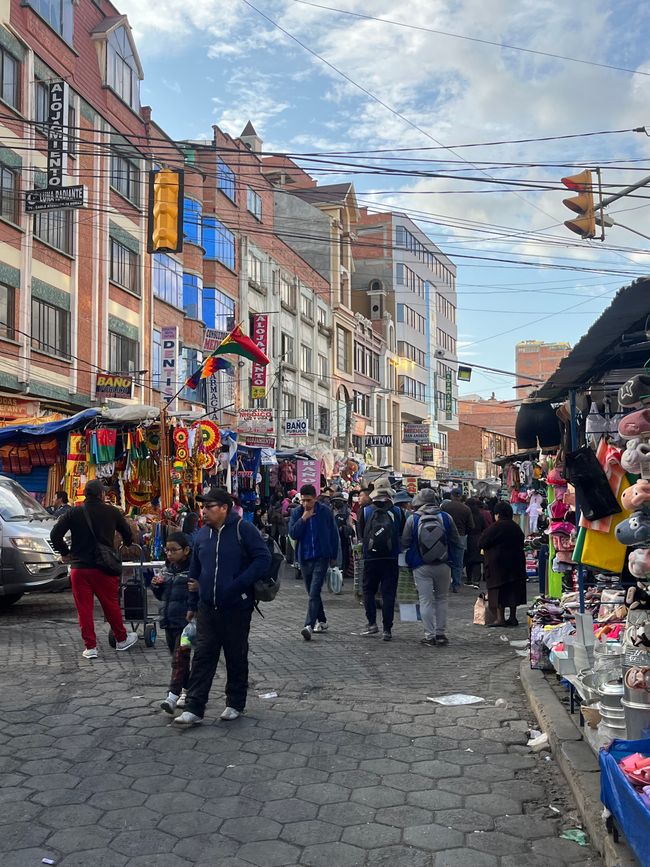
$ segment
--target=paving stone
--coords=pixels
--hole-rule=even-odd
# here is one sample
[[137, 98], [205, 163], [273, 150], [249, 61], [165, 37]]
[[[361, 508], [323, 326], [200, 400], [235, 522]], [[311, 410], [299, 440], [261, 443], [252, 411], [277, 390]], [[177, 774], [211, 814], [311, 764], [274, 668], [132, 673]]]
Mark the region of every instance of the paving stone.
[[399, 761], [392, 759], [373, 759], [360, 762], [359, 769], [378, 774], [382, 776], [400, 773], [408, 773], [410, 768], [408, 763]]
[[366, 849], [373, 849], [395, 844], [399, 843], [401, 838], [401, 831], [397, 828], [392, 828], [387, 825], [369, 822], [365, 824], [346, 827], [342, 836], [342, 842], [357, 846]]
[[186, 867], [187, 862], [180, 857], [174, 854], [167, 853], [165, 854], [155, 854], [139, 856], [131, 859], [127, 862], [126, 867]]
[[253, 863], [259, 867], [283, 867], [299, 863], [300, 851], [297, 847], [278, 840], [253, 843], [247, 843], [238, 850], [238, 858], [245, 862]]
[[[176, 844], [172, 853], [185, 859], [185, 864], [211, 860], [211, 864], [221, 863], [221, 859], [227, 856], [234, 855], [240, 847], [239, 841], [225, 837], [217, 833], [202, 833], [190, 836], [183, 835]], [[202, 814], [198, 814], [195, 818], [195, 823], [202, 823]]]
[[304, 786], [299, 787], [296, 794], [296, 798], [316, 804], [320, 804], [333, 803], [347, 801], [350, 796], [350, 789], [333, 783], [323, 783]]
[[298, 822], [292, 822], [284, 824], [280, 837], [288, 842], [302, 847], [314, 844], [335, 842], [340, 839], [342, 832], [342, 827], [315, 819]]
[[455, 778], [443, 779], [438, 785], [438, 787], [447, 791], [461, 795], [465, 795], [488, 794], [491, 790], [488, 782], [474, 779], [460, 777], [462, 778]]
[[356, 770], [337, 772], [330, 775], [329, 782], [335, 784], [351, 789], [354, 788], [374, 786], [380, 783], [380, 779], [379, 775], [363, 770]]
[[300, 768], [287, 769], [278, 773], [276, 779], [282, 782], [290, 783], [299, 786], [305, 784], [328, 781], [329, 776], [326, 772], [311, 768], [306, 767]]
[[351, 800], [373, 807], [378, 808], [389, 807], [404, 804], [406, 800], [406, 795], [403, 791], [382, 786], [375, 786], [373, 787], [365, 787], [353, 790], [351, 794]]
[[325, 772], [330, 773], [341, 771], [355, 770], [359, 764], [358, 760], [348, 756], [333, 754], [322, 756], [313, 756], [308, 759], [307, 763], [309, 767], [321, 770]]
[[3, 827], [0, 833], [0, 852], [9, 853], [16, 849], [38, 846], [46, 840], [51, 829], [45, 827], [29, 821], [23, 821], [14, 823]]
[[436, 854], [433, 864], [437, 867], [497, 867], [498, 860], [495, 856], [485, 853], [476, 851], [472, 849], [461, 848]]
[[102, 810], [107, 811], [115, 809], [139, 807], [143, 804], [147, 797], [146, 793], [137, 792], [132, 789], [128, 789], [130, 790], [102, 792], [93, 795], [88, 799], [87, 803]]
[[461, 846], [465, 837], [458, 831], [454, 830], [435, 824], [422, 825], [409, 827], [404, 829], [404, 841], [415, 846], [432, 851], [438, 851], [450, 849]]
[[520, 800], [523, 802], [528, 802], [541, 800], [544, 801], [545, 791], [543, 787], [523, 780], [514, 780], [509, 782], [504, 786], [498, 786], [493, 785], [493, 790], [499, 792], [502, 788], [509, 798]]
[[2, 863], [3, 867], [33, 867], [42, 864], [42, 858], [48, 858], [53, 859], [56, 857], [51, 849], [43, 848], [26, 848], [17, 851], [4, 853], [2, 855]]
[[107, 811], [101, 819], [100, 824], [104, 827], [120, 831], [129, 831], [155, 828], [162, 815], [147, 808], [140, 805], [136, 810], [131, 807]]
[[80, 782], [78, 788], [81, 791], [92, 793], [114, 790], [120, 790], [128, 788], [130, 781], [120, 774], [112, 773], [104, 773], [87, 777]]
[[64, 773], [70, 770], [70, 762], [56, 758], [52, 758], [47, 760], [29, 761], [20, 764], [20, 773], [29, 775], [38, 776], [50, 774]]
[[356, 867], [365, 863], [367, 854], [363, 849], [341, 842], [308, 846], [304, 850], [299, 863], [313, 867], [350, 867]]
[[262, 808], [262, 802], [251, 798], [241, 796], [222, 797], [204, 801], [201, 811], [223, 819], [258, 816]]
[[40, 805], [24, 801], [19, 801], [15, 803], [8, 802], [3, 804], [0, 808], [0, 826], [17, 823], [28, 822], [32, 820], [40, 813], [42, 809]]
[[547, 838], [534, 841], [531, 847], [534, 854], [547, 858], [547, 863], [557, 861], [571, 865], [585, 859], [586, 854], [585, 849], [572, 841], [558, 838], [552, 839]]
[[521, 839], [496, 831], [487, 831], [482, 833], [470, 835], [467, 839], [468, 844], [471, 848], [498, 856], [520, 853], [522, 848], [522, 843]]
[[505, 833], [524, 839], [534, 839], [546, 837], [556, 837], [558, 832], [558, 820], [543, 819], [528, 815], [518, 815], [516, 816], [510, 816], [500, 817], [495, 820], [496, 829]]
[[69, 773], [58, 773], [56, 774], [50, 774], [38, 775], [25, 778], [22, 784], [26, 787], [41, 791], [52, 789], [70, 789], [76, 787], [80, 778]]
[[86, 804], [56, 806], [44, 810], [39, 817], [39, 821], [55, 829], [87, 825], [93, 825], [99, 822], [102, 816], [102, 812], [98, 809]]
[[89, 798], [89, 793], [73, 789], [48, 789], [48, 790], [37, 792], [32, 796], [31, 800], [36, 803], [46, 806], [57, 806], [86, 803]]
[[490, 831], [494, 829], [494, 821], [493, 817], [468, 809], [452, 809], [448, 810], [435, 811], [435, 823], [463, 831]]
[[488, 771], [483, 763], [480, 765], [472, 765], [466, 768], [464, 772], [464, 776], [476, 779], [485, 780], [487, 776], [492, 781], [496, 781], [501, 782], [506, 781], [513, 781], [515, 777], [515, 770], [495, 764], [491, 764]]
[[243, 797], [259, 801], [264, 803], [268, 801], [289, 798], [293, 796], [297, 790], [298, 786], [287, 782], [275, 780], [271, 782], [256, 784], [249, 784], [241, 788], [240, 795]]
[[57, 867], [88, 867], [89, 864], [93, 867], [124, 867], [127, 863], [127, 857], [111, 850], [103, 849], [97, 849], [73, 853], [64, 857], [61, 861], [57, 861]]
[[[432, 867], [432, 853], [401, 845], [399, 846], [391, 846], [373, 850], [370, 854], [368, 862], [373, 867]], [[463, 867], [470, 867], [470, 862]]]
[[460, 808], [463, 804], [463, 800], [461, 796], [436, 788], [432, 788], [427, 790], [411, 792], [407, 793], [406, 799], [408, 804], [423, 808], [432, 811]]
[[259, 816], [253, 821], [248, 817], [244, 817], [225, 820], [219, 829], [219, 833], [224, 836], [233, 838], [243, 843], [247, 843], [265, 840], [273, 840], [278, 837], [283, 826], [278, 822], [266, 817]]
[[315, 818], [318, 812], [318, 804], [303, 800], [298, 796], [295, 798], [276, 800], [270, 802], [264, 805], [260, 815], [284, 823], [292, 821], [301, 821]]
[[223, 776], [228, 779], [237, 781], [244, 784], [253, 782], [274, 780], [275, 774], [275, 769], [257, 765], [238, 765], [238, 766], [226, 768], [223, 772]]
[[318, 813], [318, 818], [324, 821], [329, 822], [343, 826], [357, 825], [369, 822], [373, 820], [375, 815], [375, 810], [363, 804], [352, 802], [346, 803], [328, 804], [321, 807]]
[[58, 831], [48, 838], [47, 845], [64, 853], [75, 853], [85, 850], [100, 849], [109, 845], [115, 835], [114, 831], [92, 826], [83, 826], [76, 828], [71, 828]]
[[265, 755], [260, 755], [258, 759], [258, 764], [274, 769], [279, 770], [290, 768], [304, 767], [308, 761], [307, 757], [296, 753], [286, 753], [281, 752]]
[[456, 777], [461, 775], [462, 769], [458, 764], [436, 760], [414, 762], [411, 766], [411, 773], [419, 774], [434, 780], [452, 777]]
[[523, 807], [521, 801], [513, 799], [493, 793], [489, 795], [485, 794], [470, 795], [465, 800], [466, 807], [495, 817], [508, 815], [519, 814], [523, 813]]
[[388, 807], [377, 810], [374, 821], [384, 824], [406, 828], [412, 825], [418, 825], [433, 821], [433, 812], [409, 805], [402, 805], [400, 806]]
[[159, 853], [169, 853], [177, 842], [174, 837], [160, 830], [148, 829], [149, 830], [128, 831], [117, 834], [111, 844], [111, 848], [123, 854], [133, 857], [141, 855], [148, 856]]
[[146, 806], [153, 811], [161, 814], [181, 812], [190, 812], [194, 810], [198, 810], [204, 805], [204, 800], [197, 796], [187, 792], [182, 792], [176, 793], [170, 792], [166, 792], [149, 796], [146, 802]]

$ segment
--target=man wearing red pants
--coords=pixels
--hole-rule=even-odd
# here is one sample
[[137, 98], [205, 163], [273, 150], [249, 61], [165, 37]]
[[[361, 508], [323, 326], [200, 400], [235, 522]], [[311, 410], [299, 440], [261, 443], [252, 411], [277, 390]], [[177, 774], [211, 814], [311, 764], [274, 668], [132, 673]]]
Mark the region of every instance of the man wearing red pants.
[[[98, 598], [116, 640], [116, 651], [126, 651], [138, 641], [137, 633], [126, 631], [119, 603], [119, 577], [97, 568], [97, 543], [112, 547], [116, 530], [120, 533], [126, 546], [132, 545], [133, 539], [131, 529], [122, 514], [114, 507], [105, 502], [105, 487], [99, 480], [92, 480], [85, 485], [85, 503], [70, 510], [60, 517], [51, 532], [50, 539], [53, 547], [71, 566], [71, 585], [85, 648], [82, 655], [89, 660], [98, 657], [93, 617], [94, 596]], [[70, 549], [63, 538], [69, 531], [71, 535]]]

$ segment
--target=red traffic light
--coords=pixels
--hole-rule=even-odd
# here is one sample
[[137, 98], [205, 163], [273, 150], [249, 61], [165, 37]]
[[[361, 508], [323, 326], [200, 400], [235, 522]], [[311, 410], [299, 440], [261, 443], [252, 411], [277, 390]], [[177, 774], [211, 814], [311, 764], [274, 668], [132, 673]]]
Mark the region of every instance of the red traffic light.
[[585, 170], [582, 172], [573, 176], [568, 176], [561, 178], [561, 183], [568, 189], [580, 192], [591, 192], [592, 188], [592, 174], [590, 170]]

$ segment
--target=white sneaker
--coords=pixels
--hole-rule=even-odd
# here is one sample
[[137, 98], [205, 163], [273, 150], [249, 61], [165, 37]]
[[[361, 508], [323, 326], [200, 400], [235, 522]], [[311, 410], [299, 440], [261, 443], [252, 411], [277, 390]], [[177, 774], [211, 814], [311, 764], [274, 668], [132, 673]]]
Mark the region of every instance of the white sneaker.
[[176, 702], [176, 708], [179, 709], [185, 708], [187, 703], [187, 690], [183, 688], [181, 694], [178, 698]]
[[326, 623], [317, 622], [314, 628], [314, 633], [322, 633], [328, 630], [328, 624]]
[[231, 707], [226, 707], [220, 716], [220, 719], [224, 721], [233, 721], [241, 716], [241, 712]]
[[307, 625], [301, 630], [301, 634], [305, 641], [310, 641], [312, 637], [312, 633], [313, 631], [311, 626]]
[[87, 659], [94, 659], [98, 658], [98, 652], [96, 647], [94, 648], [83, 649], [82, 656]]
[[179, 697], [173, 693], [169, 692], [167, 697], [161, 703], [159, 707], [172, 716], [178, 704]]
[[201, 724], [204, 720], [202, 718], [188, 711], [184, 711], [184, 712], [174, 719], [172, 723], [182, 726], [191, 726]]
[[138, 637], [137, 633], [133, 632], [129, 632], [126, 637], [124, 641], [118, 642], [117, 641], [115, 650], [120, 651], [125, 651], [129, 649], [138, 642]]

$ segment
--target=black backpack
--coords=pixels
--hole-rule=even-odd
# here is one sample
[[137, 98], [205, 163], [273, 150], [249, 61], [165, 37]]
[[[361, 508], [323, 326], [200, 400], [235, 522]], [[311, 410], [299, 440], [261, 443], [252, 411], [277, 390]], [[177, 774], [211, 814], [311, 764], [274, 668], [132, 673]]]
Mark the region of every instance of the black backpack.
[[[281, 582], [279, 573], [281, 566], [285, 559], [277, 542], [269, 535], [263, 535], [263, 538], [271, 554], [271, 564], [269, 572], [266, 576], [257, 580], [253, 586], [253, 597], [256, 608], [258, 602], [269, 602], [274, 600], [279, 591]], [[237, 525], [237, 531], [238, 541], [242, 546], [242, 540], [240, 530], [241, 518]]]
[[391, 557], [395, 556], [395, 531], [396, 517], [391, 503], [371, 505], [371, 512], [365, 525], [363, 542], [366, 552], [376, 557]]

